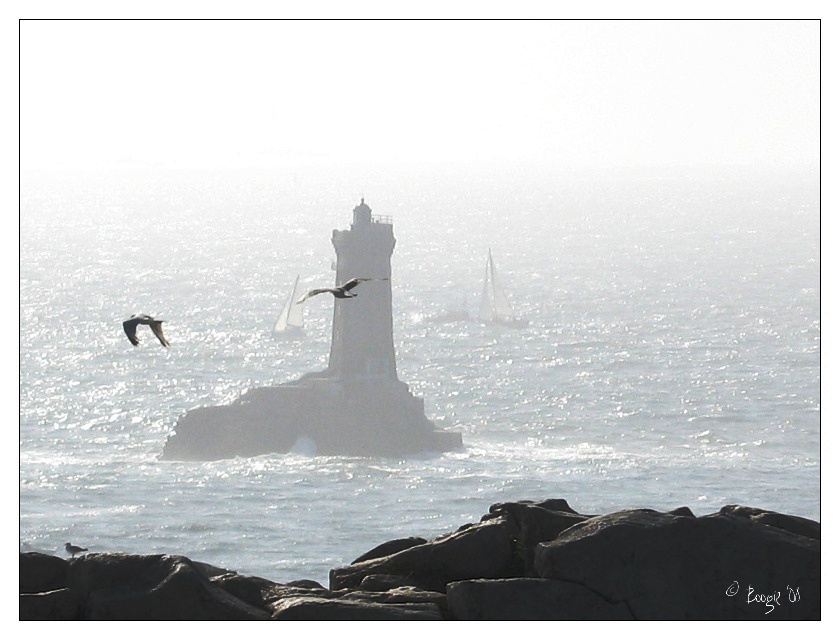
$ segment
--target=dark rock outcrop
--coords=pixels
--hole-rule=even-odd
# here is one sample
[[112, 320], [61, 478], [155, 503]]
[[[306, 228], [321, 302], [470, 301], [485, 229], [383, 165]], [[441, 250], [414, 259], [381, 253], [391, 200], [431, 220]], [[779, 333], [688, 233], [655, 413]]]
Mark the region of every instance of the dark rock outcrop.
[[351, 564], [331, 570], [329, 589], [309, 579], [281, 584], [175, 556], [154, 555], [92, 554], [68, 561], [36, 552], [20, 555], [20, 619], [27, 620], [625, 620], [821, 619], [820, 524], [811, 520], [750, 507], [728, 506], [713, 514], [697, 518], [686, 506], [667, 512], [638, 509], [597, 516], [579, 515], [563, 500], [495, 503], [481, 521], [433, 539], [403, 538], [380, 544]]
[[748, 519], [752, 521], [774, 527], [799, 535], [820, 540], [820, 524], [811, 520], [797, 516], [782, 514], [775, 512], [756, 508], [734, 505], [728, 505], [721, 508], [719, 514]]
[[516, 532], [513, 538], [514, 552], [521, 566], [520, 575], [533, 577], [537, 575], [533, 565], [535, 548], [538, 543], [553, 540], [562, 532], [571, 527], [587, 520], [590, 516], [581, 515], [571, 509], [565, 500], [552, 500], [538, 503], [528, 501], [501, 503], [491, 506], [489, 514], [483, 517], [482, 521], [500, 519], [508, 522]]
[[279, 601], [272, 616], [272, 620], [353, 621], [442, 620], [439, 609], [433, 604], [383, 604], [348, 599], [344, 600], [314, 597], [294, 597]]
[[349, 592], [340, 596], [340, 599], [386, 604], [433, 604], [440, 608], [441, 613], [445, 613], [447, 608], [447, 595], [437, 592], [427, 591], [411, 586], [401, 586], [382, 591], [370, 591], [364, 590]]
[[629, 620], [634, 619], [625, 603], [608, 601], [582, 585], [564, 581], [533, 578], [514, 578], [495, 580], [470, 580], [450, 583], [447, 587], [447, 602], [448, 610], [454, 619], [479, 621], [494, 620]]
[[377, 546], [356, 559], [350, 564], [356, 564], [377, 558], [385, 557], [404, 550], [421, 544], [425, 544], [428, 540], [418, 537], [407, 537], [388, 541]]
[[312, 596], [323, 597], [329, 597], [329, 591], [315, 583], [305, 586], [298, 586], [291, 584], [282, 585], [260, 577], [242, 575], [234, 573], [226, 573], [226, 574], [212, 578], [211, 582], [239, 600], [253, 607], [265, 610], [271, 610], [276, 602], [284, 598]]
[[40, 593], [60, 589], [65, 585], [69, 565], [67, 561], [58, 557], [36, 552], [20, 553], [19, 565], [20, 583], [20, 594]]
[[716, 514], [697, 518], [645, 510], [632, 510], [593, 518], [561, 534], [556, 540], [538, 545], [535, 554], [535, 565], [540, 577], [583, 585], [607, 601], [626, 603], [635, 618], [649, 620], [676, 620], [765, 619], [772, 614], [774, 619], [818, 619], [820, 615], [820, 541], [745, 518], [730, 515], [724, 510]]
[[362, 580], [360, 584], [360, 589], [369, 592], [383, 592], [404, 587], [421, 588], [417, 583], [410, 578], [404, 576], [383, 574], [368, 574]]
[[447, 583], [476, 578], [501, 578], [537, 576], [533, 566], [534, 549], [538, 543], [555, 539], [559, 533], [590, 518], [573, 511], [565, 500], [551, 500], [540, 502], [523, 501], [494, 504], [478, 524], [464, 525], [456, 532], [410, 546], [386, 556], [381, 555], [387, 543], [366, 554], [349, 566], [335, 569], [330, 573], [330, 589], [360, 588], [370, 576], [388, 575], [430, 591], [445, 592]]
[[20, 620], [63, 621], [81, 619], [81, 604], [76, 594], [69, 589], [63, 588], [39, 593], [21, 593], [19, 600], [19, 614]]
[[81, 598], [85, 620], [265, 620], [269, 617], [263, 610], [253, 607], [234, 597], [208, 579], [201, 568], [188, 559], [180, 556], [109, 554], [88, 554], [71, 562], [67, 579], [68, 587]]
[[520, 564], [515, 557], [513, 543], [515, 531], [506, 520], [495, 520], [470, 526], [465, 529], [421, 545], [417, 545], [392, 555], [334, 569], [330, 573], [330, 589], [357, 589], [365, 577], [372, 574], [385, 574], [403, 576], [426, 590], [444, 593], [449, 582], [477, 577], [511, 577], [517, 575]]

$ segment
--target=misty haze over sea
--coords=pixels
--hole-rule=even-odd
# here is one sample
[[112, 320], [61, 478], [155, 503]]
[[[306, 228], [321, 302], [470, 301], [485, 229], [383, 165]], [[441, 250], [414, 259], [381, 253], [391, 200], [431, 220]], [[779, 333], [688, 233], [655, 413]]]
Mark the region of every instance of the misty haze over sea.
[[[569, 171], [513, 165], [464, 169], [430, 162], [424, 169], [395, 164], [386, 169], [235, 171], [138, 170], [23, 174], [20, 229], [20, 546], [59, 554], [68, 540], [96, 551], [175, 554], [283, 582], [307, 577], [325, 583], [328, 571], [386, 540], [411, 535], [430, 537], [479, 519], [495, 501], [562, 497], [583, 514], [637, 507], [667, 510], [685, 505], [702, 515], [734, 502], [820, 520], [820, 316], [819, 187], [815, 172], [734, 168]], [[250, 388], [289, 381], [327, 366], [333, 299], [322, 295], [306, 304], [306, 336], [298, 341], [278, 341], [270, 332], [298, 273], [307, 288], [333, 282], [331, 230], [347, 228], [361, 196], [377, 215], [392, 216], [397, 243], [393, 258], [394, 333], [398, 374], [426, 404], [426, 415], [440, 427], [463, 433], [463, 451], [401, 459], [325, 457], [299, 452], [211, 462], [160, 462], [159, 455], [176, 420], [191, 407], [228, 403]], [[488, 246], [517, 313], [531, 322], [524, 330], [485, 326], [476, 321]], [[134, 312], [163, 318], [171, 349], [165, 349], [145, 330], [136, 349], [127, 340], [120, 323]], [[443, 324], [431, 319], [465, 301], [473, 320]]]

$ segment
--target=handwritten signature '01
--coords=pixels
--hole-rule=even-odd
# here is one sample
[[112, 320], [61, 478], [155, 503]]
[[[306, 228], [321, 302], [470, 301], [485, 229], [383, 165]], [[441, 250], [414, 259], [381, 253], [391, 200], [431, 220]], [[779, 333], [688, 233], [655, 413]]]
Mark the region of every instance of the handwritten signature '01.
[[[775, 591], [768, 593], [759, 593], [750, 585], [748, 585], [746, 604], [763, 604], [767, 609], [765, 615], [769, 614], [782, 604], [782, 591]], [[787, 601], [791, 603], [799, 602], [801, 598], [799, 587], [794, 588], [787, 584]], [[725, 591], [725, 595], [729, 597], [734, 597], [739, 593], [740, 589], [739, 581], [735, 580]]]

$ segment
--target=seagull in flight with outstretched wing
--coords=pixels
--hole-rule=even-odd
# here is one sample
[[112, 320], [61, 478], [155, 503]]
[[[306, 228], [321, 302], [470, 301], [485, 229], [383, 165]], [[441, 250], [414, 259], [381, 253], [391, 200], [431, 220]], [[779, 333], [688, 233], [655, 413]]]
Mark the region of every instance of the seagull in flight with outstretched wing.
[[309, 298], [322, 293], [330, 293], [337, 298], [348, 298], [357, 297], [357, 293], [350, 293], [350, 290], [363, 282], [374, 280], [388, 280], [388, 278], [354, 278], [335, 288], [322, 288], [314, 289], [305, 294], [298, 299], [297, 304], [300, 304]]
[[126, 334], [131, 343], [136, 346], [141, 342], [137, 337], [137, 326], [140, 324], [149, 325], [154, 334], [164, 347], [170, 347], [168, 340], [164, 337], [162, 327], [163, 320], [157, 320], [146, 314], [141, 314], [137, 315], [133, 315], [127, 320], [122, 323]]

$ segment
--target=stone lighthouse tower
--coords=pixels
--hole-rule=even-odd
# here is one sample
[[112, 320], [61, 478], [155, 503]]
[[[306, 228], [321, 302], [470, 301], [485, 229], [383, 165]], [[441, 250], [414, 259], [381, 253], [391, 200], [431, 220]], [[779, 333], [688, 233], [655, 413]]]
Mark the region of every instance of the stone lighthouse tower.
[[408, 385], [398, 379], [393, 337], [391, 258], [396, 242], [390, 217], [374, 217], [370, 208], [363, 200], [354, 209], [350, 230], [333, 230], [332, 240], [336, 253], [336, 285], [354, 278], [371, 278], [352, 289], [357, 297], [334, 300], [332, 339], [328, 368], [281, 385], [251, 389], [230, 405], [191, 409], [179, 419], [163, 450], [163, 459], [192, 459], [205, 460], [286, 452], [303, 448], [325, 455], [403, 456], [421, 452], [454, 450], [462, 446], [460, 433], [440, 430], [425, 417], [423, 400], [410, 392]]
[[343, 300], [336, 299], [334, 307], [331, 350], [328, 370], [331, 377], [347, 382], [358, 380], [397, 380], [396, 363], [393, 340], [392, 296], [391, 289], [391, 257], [396, 243], [390, 218], [372, 216], [371, 208], [363, 200], [353, 211], [353, 221], [349, 230], [333, 230], [332, 241], [337, 254], [336, 271], [336, 286], [354, 278], [375, 278], [361, 284], [355, 289], [358, 298]]

